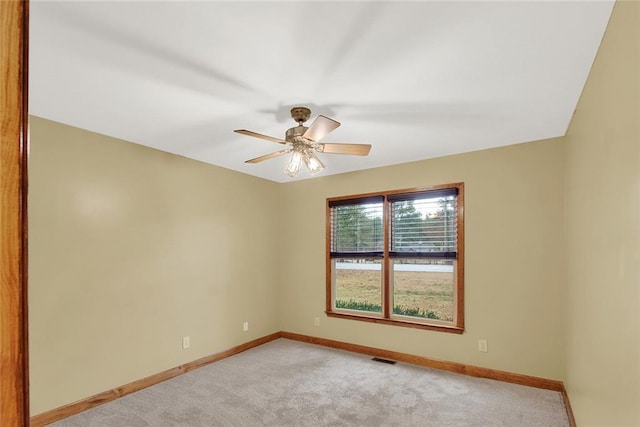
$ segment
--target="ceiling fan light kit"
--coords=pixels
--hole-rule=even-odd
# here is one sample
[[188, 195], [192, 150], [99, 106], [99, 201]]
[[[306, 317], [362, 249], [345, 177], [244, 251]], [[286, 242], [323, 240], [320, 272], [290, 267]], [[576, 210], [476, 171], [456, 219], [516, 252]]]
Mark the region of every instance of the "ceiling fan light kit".
[[317, 156], [312, 148], [308, 147], [299, 147], [298, 149], [294, 148], [293, 150], [293, 154], [284, 172], [291, 177], [295, 177], [299, 172], [301, 168], [301, 163], [304, 162], [311, 175], [314, 175], [320, 172], [325, 167], [324, 165]]
[[308, 128], [302, 125], [310, 118], [311, 110], [306, 107], [293, 107], [291, 111], [291, 116], [299, 125], [286, 130], [284, 140], [243, 129], [235, 130], [234, 132], [290, 146], [292, 148], [272, 153], [248, 160], [244, 163], [257, 163], [292, 152], [292, 156], [284, 172], [291, 177], [296, 177], [304, 163], [312, 176], [324, 169], [324, 165], [316, 153], [357, 155], [364, 156], [368, 155], [372, 145], [366, 144], [321, 143], [317, 142], [338, 127], [341, 123], [320, 114]]

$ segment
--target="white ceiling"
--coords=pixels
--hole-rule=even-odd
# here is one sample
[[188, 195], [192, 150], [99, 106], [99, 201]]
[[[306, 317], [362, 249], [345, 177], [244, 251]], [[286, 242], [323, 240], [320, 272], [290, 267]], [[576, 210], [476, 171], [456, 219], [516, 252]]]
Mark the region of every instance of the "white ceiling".
[[[327, 166], [321, 176], [560, 136], [565, 133], [610, 16], [613, 1], [461, 2], [444, 1], [382, 2], [274, 2], [270, 1], [164, 2], [59, 2], [31, 1], [30, 78], [30, 114], [42, 117], [278, 182], [292, 181], [284, 172], [287, 155], [258, 164], [244, 164], [244, 160], [282, 149], [279, 144], [232, 133], [240, 127], [284, 139], [284, 130], [295, 125], [289, 114], [290, 107], [300, 105], [312, 108], [312, 118], [321, 113], [341, 122], [342, 126], [321, 141], [370, 143], [373, 147], [368, 157], [319, 154]], [[310, 178], [306, 169], [296, 179]]]

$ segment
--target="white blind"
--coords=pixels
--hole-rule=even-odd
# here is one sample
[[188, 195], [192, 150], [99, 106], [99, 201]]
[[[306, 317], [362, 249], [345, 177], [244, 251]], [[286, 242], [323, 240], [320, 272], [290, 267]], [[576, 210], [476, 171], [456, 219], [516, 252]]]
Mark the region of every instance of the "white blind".
[[405, 198], [401, 196], [395, 197], [391, 204], [391, 227], [390, 250], [392, 256], [411, 256], [411, 254], [420, 254], [424, 256], [433, 256], [447, 258], [455, 258], [457, 254], [457, 195], [440, 192], [435, 192], [431, 195], [428, 192]]
[[331, 239], [331, 253], [360, 253], [383, 252], [383, 203], [367, 200], [361, 203], [353, 201], [348, 204], [338, 204], [330, 207]]

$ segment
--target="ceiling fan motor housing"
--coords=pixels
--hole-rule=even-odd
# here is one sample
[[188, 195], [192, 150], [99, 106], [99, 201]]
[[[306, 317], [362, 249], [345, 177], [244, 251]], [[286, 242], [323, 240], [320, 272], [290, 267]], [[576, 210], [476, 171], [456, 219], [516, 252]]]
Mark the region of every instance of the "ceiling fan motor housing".
[[305, 138], [302, 137], [309, 128], [301, 125], [299, 126], [293, 127], [287, 130], [285, 138], [286, 141], [292, 143], [303, 143], [310, 144], [312, 143]]

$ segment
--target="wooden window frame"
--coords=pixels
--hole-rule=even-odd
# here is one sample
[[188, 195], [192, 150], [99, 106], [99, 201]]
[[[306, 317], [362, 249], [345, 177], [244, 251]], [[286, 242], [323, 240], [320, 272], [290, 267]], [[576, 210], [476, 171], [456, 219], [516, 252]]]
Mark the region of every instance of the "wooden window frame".
[[[361, 194], [329, 198], [326, 199], [326, 315], [331, 317], [398, 326], [461, 334], [464, 332], [464, 245], [465, 241], [464, 222], [464, 182], [423, 187]], [[454, 289], [455, 293], [454, 321], [450, 323], [439, 322], [428, 319], [417, 321], [404, 318], [393, 317], [389, 303], [391, 290], [390, 273], [390, 258], [389, 254], [390, 242], [390, 227], [389, 222], [390, 202], [387, 198], [402, 194], [421, 193], [438, 190], [453, 189], [457, 189], [457, 213], [456, 217], [457, 229], [457, 259], [455, 263]], [[331, 204], [352, 200], [357, 201], [377, 198], [383, 198], [383, 231], [382, 284], [383, 299], [382, 304], [382, 314], [356, 313], [352, 311], [343, 311], [339, 309], [334, 309], [333, 273], [331, 251]]]

